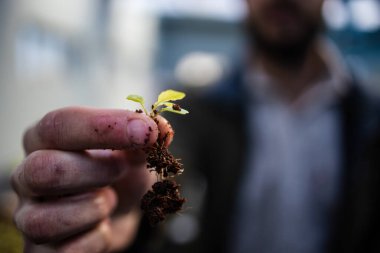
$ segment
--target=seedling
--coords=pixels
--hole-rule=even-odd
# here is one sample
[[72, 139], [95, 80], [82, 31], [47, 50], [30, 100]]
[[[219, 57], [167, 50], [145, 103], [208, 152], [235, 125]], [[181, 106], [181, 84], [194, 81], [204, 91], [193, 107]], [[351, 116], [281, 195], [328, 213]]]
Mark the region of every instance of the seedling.
[[[176, 159], [169, 151], [165, 144], [168, 134], [167, 134], [161, 139], [159, 138], [153, 146], [145, 149], [147, 156], [147, 169], [157, 174], [157, 181], [152, 187], [143, 197], [141, 203], [141, 208], [151, 225], [155, 225], [164, 220], [167, 214], [175, 213], [181, 210], [184, 203], [185, 199], [181, 197], [179, 190], [179, 185], [172, 179], [183, 172], [183, 167], [179, 159]], [[146, 109], [143, 97], [136, 95], [129, 95], [126, 99], [139, 103], [142, 108], [135, 111], [138, 113], [144, 113], [153, 119], [158, 126], [159, 122], [156, 116], [165, 111], [183, 115], [189, 113], [188, 111], [182, 108], [177, 104], [172, 102], [185, 98], [185, 93], [172, 90], [167, 90], [159, 94], [157, 101], [151, 106], [151, 110], [150, 112]]]

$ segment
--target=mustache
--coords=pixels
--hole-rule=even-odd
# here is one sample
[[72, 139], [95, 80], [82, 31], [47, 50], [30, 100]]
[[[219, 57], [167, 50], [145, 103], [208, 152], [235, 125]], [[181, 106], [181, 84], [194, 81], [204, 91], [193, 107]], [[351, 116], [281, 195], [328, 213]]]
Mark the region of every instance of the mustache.
[[295, 0], [269, 0], [267, 3], [266, 9], [269, 11], [274, 10], [286, 11], [297, 15], [302, 15], [302, 10], [301, 12], [300, 7]]

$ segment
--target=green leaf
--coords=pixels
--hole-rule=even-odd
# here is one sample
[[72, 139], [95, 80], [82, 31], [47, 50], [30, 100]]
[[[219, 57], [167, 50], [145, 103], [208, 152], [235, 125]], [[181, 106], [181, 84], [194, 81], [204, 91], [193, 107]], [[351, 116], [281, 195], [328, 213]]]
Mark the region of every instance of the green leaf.
[[140, 104], [141, 104], [142, 108], [144, 111], [147, 116], [148, 114], [148, 113], [145, 107], [144, 102], [144, 98], [142, 96], [136, 95], [130, 95], [125, 99], [136, 102]]
[[184, 109], [180, 108], [180, 110], [176, 110], [171, 107], [165, 107], [161, 109], [161, 113], [162, 112], [166, 111], [178, 114], [184, 115], [189, 113], [190, 112]]
[[171, 102], [165, 102], [160, 105], [162, 105], [166, 107], [172, 107], [176, 105], [177, 104], [175, 104]]
[[156, 103], [154, 104], [157, 105], [162, 104], [162, 103], [170, 101], [174, 101], [183, 99], [186, 95], [185, 93], [168, 89], [170, 90], [168, 90], [161, 92]]
[[125, 99], [130, 100], [136, 102], [137, 102], [143, 105], [144, 103], [144, 98], [138, 95], [130, 95]]

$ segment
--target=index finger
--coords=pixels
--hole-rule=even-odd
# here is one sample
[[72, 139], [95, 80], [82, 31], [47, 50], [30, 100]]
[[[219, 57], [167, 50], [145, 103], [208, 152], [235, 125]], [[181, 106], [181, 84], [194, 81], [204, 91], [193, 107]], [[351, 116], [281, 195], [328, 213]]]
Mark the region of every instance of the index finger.
[[145, 147], [153, 144], [156, 140], [158, 136], [158, 128], [156, 123], [150, 118], [144, 114], [134, 112], [126, 110], [104, 109], [98, 109], [79, 107], [69, 107], [50, 112], [46, 115], [33, 127], [27, 130], [24, 136], [24, 149], [28, 153], [41, 149], [55, 149], [72, 151], [76, 151], [88, 149], [125, 149]]

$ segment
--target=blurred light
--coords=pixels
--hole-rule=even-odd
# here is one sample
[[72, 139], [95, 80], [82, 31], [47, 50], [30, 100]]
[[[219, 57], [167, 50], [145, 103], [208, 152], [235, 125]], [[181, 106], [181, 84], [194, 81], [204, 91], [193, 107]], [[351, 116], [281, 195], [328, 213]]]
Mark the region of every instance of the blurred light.
[[348, 25], [349, 21], [349, 16], [348, 11], [344, 3], [340, 0], [326, 0], [323, 5], [322, 12], [325, 21], [329, 28], [333, 30], [341, 30], [345, 28]]
[[15, 44], [15, 61], [16, 73], [18, 78], [34, 78], [46, 74], [53, 75], [62, 73], [65, 65], [65, 54], [64, 42], [58, 37], [56, 37], [52, 34], [47, 33], [37, 27], [30, 26], [20, 30], [17, 34]]
[[90, 0], [77, 0], [73, 1], [61, 0], [35, 0], [33, 1], [23, 1], [22, 7], [20, 7], [24, 13], [26, 19], [37, 20], [42, 24], [49, 28], [54, 30], [72, 34], [73, 33], [79, 34], [89, 26], [93, 20], [93, 15], [96, 4]]
[[193, 240], [198, 235], [199, 231], [199, 223], [197, 219], [193, 216], [188, 214], [182, 214], [184, 215], [174, 217], [170, 222], [168, 225], [168, 235], [169, 237], [174, 243], [181, 244], [187, 243]]
[[153, 7], [160, 15], [179, 16], [191, 16], [198, 17], [213, 18], [233, 21], [243, 19], [245, 12], [245, 8], [244, 1], [240, 0], [180, 0], [182, 1], [174, 0], [157, 0], [153, 1], [149, 0], [132, 0], [135, 1], [144, 1], [149, 3], [149, 6], [155, 6]]
[[353, 0], [348, 3], [350, 10], [352, 18], [352, 23], [354, 27], [361, 31], [365, 31], [367, 32], [374, 31], [380, 28], [380, 3], [375, 0]]
[[196, 87], [201, 87], [211, 85], [220, 80], [223, 76], [226, 64], [226, 58], [220, 55], [202, 52], [193, 52], [184, 56], [179, 62], [175, 69], [175, 76], [178, 82], [184, 85]]

